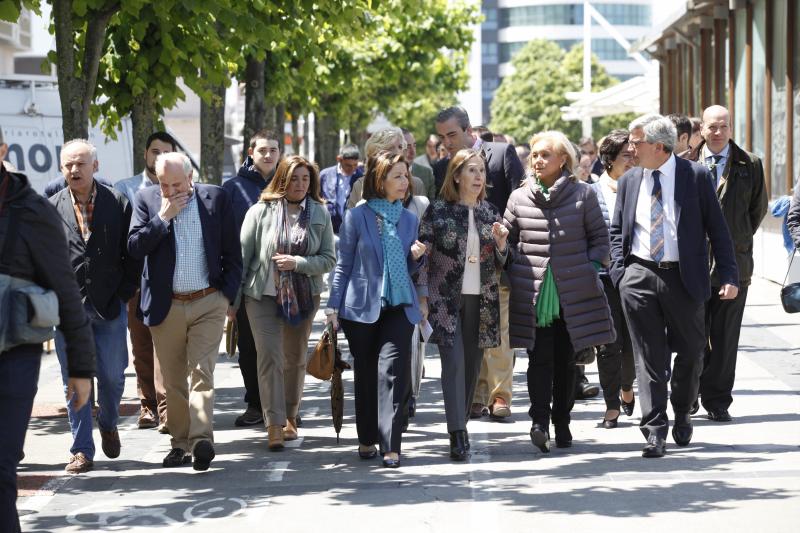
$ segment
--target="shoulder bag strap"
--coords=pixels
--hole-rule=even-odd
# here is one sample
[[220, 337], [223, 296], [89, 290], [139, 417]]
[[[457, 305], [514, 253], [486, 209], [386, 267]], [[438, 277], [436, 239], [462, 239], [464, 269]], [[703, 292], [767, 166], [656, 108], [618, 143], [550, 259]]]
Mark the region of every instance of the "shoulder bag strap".
[[791, 271], [792, 264], [795, 256], [797, 254], [797, 250], [794, 250], [792, 254], [792, 258], [791, 258], [789, 266], [786, 273], [784, 281], [782, 284], [782, 288], [785, 287], [788, 276]]

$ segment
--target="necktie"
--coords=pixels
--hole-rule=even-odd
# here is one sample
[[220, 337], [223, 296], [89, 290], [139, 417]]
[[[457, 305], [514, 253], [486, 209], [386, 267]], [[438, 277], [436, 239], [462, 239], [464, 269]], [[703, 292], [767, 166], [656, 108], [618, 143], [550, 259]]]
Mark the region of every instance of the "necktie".
[[719, 173], [718, 169], [720, 160], [722, 159], [722, 155], [713, 155], [708, 157], [708, 167], [712, 174], [713, 175], [715, 188], [718, 186], [719, 178]]
[[662, 197], [662, 189], [660, 181], [660, 170], [653, 170], [652, 175], [654, 184], [651, 194], [651, 213], [650, 236], [650, 254], [652, 259], [656, 262], [661, 262], [664, 255], [664, 226], [663, 221], [664, 215]]

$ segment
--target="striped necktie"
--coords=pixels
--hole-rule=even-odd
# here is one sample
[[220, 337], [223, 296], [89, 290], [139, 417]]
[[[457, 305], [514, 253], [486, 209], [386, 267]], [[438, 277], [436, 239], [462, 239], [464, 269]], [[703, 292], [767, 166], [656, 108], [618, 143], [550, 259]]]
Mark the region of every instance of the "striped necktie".
[[651, 173], [654, 182], [651, 194], [651, 211], [650, 234], [650, 254], [653, 261], [659, 262], [663, 259], [664, 253], [664, 226], [663, 222], [664, 216], [662, 197], [662, 189], [660, 179], [661, 174], [659, 170], [655, 170]]
[[708, 167], [712, 174], [714, 179], [714, 183], [715, 189], [718, 185], [719, 181], [719, 171], [718, 169], [720, 160], [722, 159], [722, 155], [712, 155], [707, 158]]

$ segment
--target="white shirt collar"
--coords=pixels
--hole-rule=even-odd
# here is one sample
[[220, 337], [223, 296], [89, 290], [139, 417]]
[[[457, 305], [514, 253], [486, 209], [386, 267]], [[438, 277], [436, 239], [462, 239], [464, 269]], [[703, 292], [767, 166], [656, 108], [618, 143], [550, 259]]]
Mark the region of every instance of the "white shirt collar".
[[703, 157], [704, 161], [711, 157], [715, 155], [719, 156], [723, 159], [727, 159], [729, 153], [730, 147], [730, 143], [727, 143], [723, 149], [719, 153], [715, 154], [709, 149], [707, 144], [703, 144]]
[[[670, 154], [666, 162], [661, 165], [658, 169], [662, 177], [674, 177], [675, 173], [676, 165], [675, 154]], [[649, 169], [649, 174], [647, 175], [652, 175], [653, 169]]]

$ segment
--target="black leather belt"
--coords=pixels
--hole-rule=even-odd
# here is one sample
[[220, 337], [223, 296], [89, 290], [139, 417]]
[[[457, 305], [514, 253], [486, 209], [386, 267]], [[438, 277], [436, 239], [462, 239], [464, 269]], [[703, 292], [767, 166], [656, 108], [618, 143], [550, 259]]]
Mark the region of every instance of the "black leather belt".
[[630, 255], [630, 263], [637, 263], [650, 268], [656, 269], [669, 270], [679, 268], [679, 262], [665, 261], [658, 262], [646, 260], [638, 257], [639, 256]]

